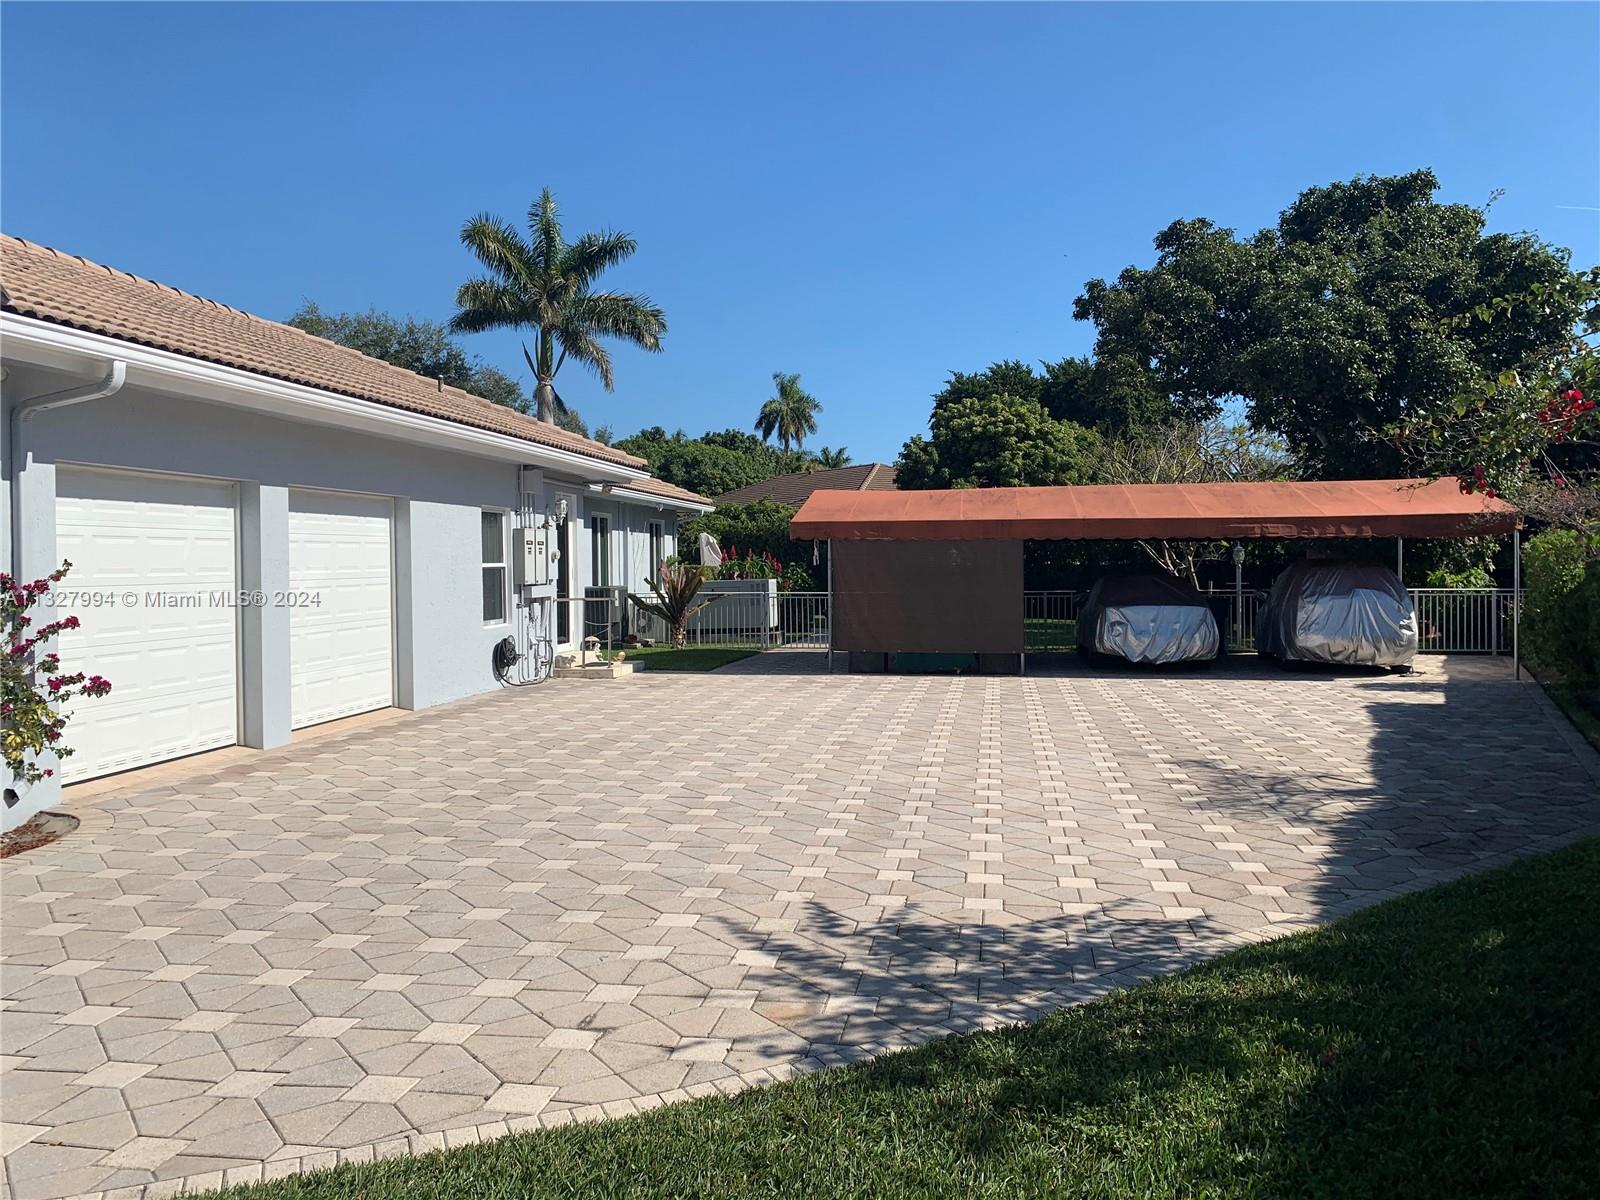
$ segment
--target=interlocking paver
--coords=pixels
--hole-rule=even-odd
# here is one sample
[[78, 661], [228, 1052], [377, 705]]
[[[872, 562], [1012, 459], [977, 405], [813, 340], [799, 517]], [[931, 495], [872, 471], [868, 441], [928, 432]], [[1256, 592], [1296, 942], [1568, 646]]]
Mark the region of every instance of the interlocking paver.
[[328, 1152], [393, 1154], [739, 1086], [987, 1023], [1024, 1019], [1219, 951], [1600, 829], [1600, 766], [1530, 685], [1512, 683], [1504, 661], [1427, 658], [1413, 677], [1294, 675], [1248, 667], [1173, 676], [1076, 670], [1024, 679], [825, 675], [818, 654], [774, 652], [708, 677], [645, 676], [625, 684], [559, 683], [494, 695], [142, 786], [101, 799], [80, 832], [5, 863], [4, 1020], [5, 1180], [15, 1200], [37, 1200], [198, 1176], [249, 1179], [315, 1165]]

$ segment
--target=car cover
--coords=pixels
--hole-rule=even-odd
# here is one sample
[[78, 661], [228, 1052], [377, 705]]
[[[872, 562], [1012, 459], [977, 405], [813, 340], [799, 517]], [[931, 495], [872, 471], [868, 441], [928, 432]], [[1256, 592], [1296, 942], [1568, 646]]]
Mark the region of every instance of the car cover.
[[1163, 664], [1214, 659], [1221, 645], [1219, 627], [1202, 592], [1176, 579], [1157, 575], [1109, 575], [1095, 582], [1077, 618], [1077, 645], [1089, 651], [1122, 658], [1135, 663]]
[[1418, 628], [1413, 599], [1393, 571], [1380, 564], [1322, 560], [1301, 560], [1282, 571], [1257, 615], [1256, 648], [1287, 660], [1384, 667], [1409, 666], [1418, 651]]

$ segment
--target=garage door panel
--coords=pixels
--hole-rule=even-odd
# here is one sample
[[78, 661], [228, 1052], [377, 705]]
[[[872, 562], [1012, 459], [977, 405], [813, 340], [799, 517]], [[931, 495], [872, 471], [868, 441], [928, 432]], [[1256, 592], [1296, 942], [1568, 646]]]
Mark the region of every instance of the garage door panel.
[[67, 739], [76, 752], [63, 762], [63, 779], [73, 781], [237, 742], [237, 609], [219, 600], [235, 589], [235, 507], [231, 485], [62, 466], [57, 472], [57, 543], [59, 555], [75, 564], [60, 592], [70, 602], [77, 593], [92, 593], [103, 603], [64, 603], [59, 615], [77, 615], [82, 625], [61, 635], [64, 667], [104, 675], [114, 684], [110, 695], [70, 706]]
[[392, 507], [387, 500], [328, 493], [295, 492], [290, 503], [290, 583], [295, 605], [291, 612], [291, 669], [294, 726], [298, 727], [387, 706], [393, 700], [392, 566]]

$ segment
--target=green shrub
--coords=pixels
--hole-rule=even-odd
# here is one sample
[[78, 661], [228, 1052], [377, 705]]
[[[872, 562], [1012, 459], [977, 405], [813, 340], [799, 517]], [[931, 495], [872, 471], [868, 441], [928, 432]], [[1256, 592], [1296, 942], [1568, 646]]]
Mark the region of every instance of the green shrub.
[[1592, 561], [1596, 546], [1573, 530], [1550, 530], [1529, 540], [1524, 557], [1525, 602], [1523, 628], [1527, 653], [1534, 662], [1569, 679], [1582, 682], [1595, 676], [1597, 655], [1596, 620], [1593, 613], [1600, 590], [1600, 565]]
[[1426, 575], [1424, 586], [1431, 589], [1474, 589], [1491, 588], [1495, 586], [1492, 576], [1480, 566], [1471, 566], [1461, 570], [1439, 569], [1432, 570]]

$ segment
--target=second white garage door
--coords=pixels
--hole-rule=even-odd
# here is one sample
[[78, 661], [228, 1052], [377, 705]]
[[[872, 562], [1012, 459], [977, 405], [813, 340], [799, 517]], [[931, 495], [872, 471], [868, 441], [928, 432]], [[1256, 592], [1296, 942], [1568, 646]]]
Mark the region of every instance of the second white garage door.
[[392, 562], [392, 503], [383, 498], [297, 490], [290, 495], [290, 598], [292, 718], [295, 728], [388, 706], [393, 703]]

